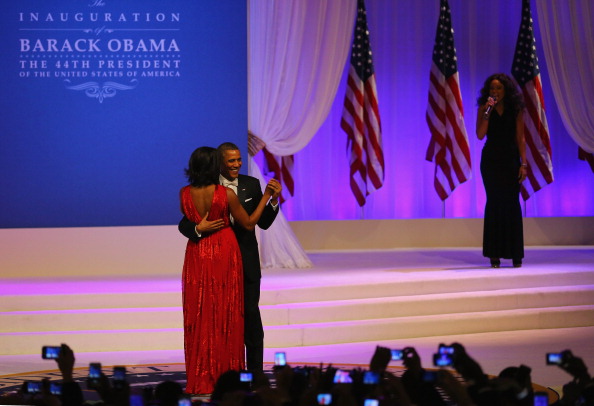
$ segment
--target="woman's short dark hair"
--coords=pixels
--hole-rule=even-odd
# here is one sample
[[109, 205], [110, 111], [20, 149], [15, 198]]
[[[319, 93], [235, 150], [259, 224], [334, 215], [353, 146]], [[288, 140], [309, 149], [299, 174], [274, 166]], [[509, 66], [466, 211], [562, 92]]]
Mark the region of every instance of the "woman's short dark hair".
[[488, 77], [485, 81], [477, 99], [477, 105], [481, 106], [486, 103], [488, 98], [490, 95], [490, 85], [493, 80], [498, 80], [504, 87], [505, 94], [504, 99], [505, 105], [511, 108], [516, 116], [524, 107], [524, 102], [522, 94], [520, 93], [516, 84], [509, 76], [503, 73], [497, 73]]
[[185, 171], [186, 176], [191, 185], [197, 187], [202, 187], [219, 183], [219, 175], [220, 171], [219, 160], [219, 155], [216, 148], [204, 146], [194, 150], [190, 157], [188, 167]]

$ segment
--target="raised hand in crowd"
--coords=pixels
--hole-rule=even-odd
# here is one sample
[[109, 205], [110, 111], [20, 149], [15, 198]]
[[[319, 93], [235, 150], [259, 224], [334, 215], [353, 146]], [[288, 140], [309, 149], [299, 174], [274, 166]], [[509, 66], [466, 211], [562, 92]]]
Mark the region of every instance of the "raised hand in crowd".
[[464, 347], [458, 343], [454, 343], [450, 346], [454, 348], [453, 365], [455, 369], [464, 379], [468, 384], [483, 384], [487, 382], [488, 378], [477, 361], [468, 355]]
[[386, 369], [391, 359], [391, 350], [388, 348], [380, 346], [376, 346], [375, 351], [370, 361], [369, 367], [370, 371], [381, 373], [385, 372]]
[[78, 383], [73, 380], [73, 371], [75, 363], [75, 356], [73, 350], [65, 343], [61, 344], [58, 356], [55, 360], [62, 376], [62, 389], [61, 400], [63, 406], [79, 406], [83, 404], [84, 398], [82, 391]]
[[475, 404], [469, 394], [464, 384], [452, 374], [449, 370], [443, 369], [436, 372], [436, 386], [442, 388], [447, 395], [459, 406], [474, 406]]
[[581, 358], [574, 356], [570, 350], [565, 350], [561, 352], [561, 361], [558, 366], [572, 376], [574, 379], [563, 386], [563, 397], [559, 400], [559, 405], [567, 406], [580, 405], [594, 405], [594, 381], [591, 377], [585, 364]]

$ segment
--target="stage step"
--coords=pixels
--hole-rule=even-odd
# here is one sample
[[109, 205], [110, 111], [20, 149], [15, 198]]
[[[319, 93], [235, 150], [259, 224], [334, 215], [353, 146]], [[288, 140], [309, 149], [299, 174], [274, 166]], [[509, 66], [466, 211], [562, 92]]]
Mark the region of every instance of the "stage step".
[[[496, 291], [526, 288], [561, 288], [565, 286], [583, 286], [594, 285], [594, 271], [534, 272], [528, 269], [514, 269], [512, 273], [506, 273], [502, 267], [500, 272], [481, 272], [455, 273], [440, 271], [423, 271], [422, 277], [400, 272], [395, 276], [390, 274], [399, 271], [386, 269], [380, 275], [373, 273], [362, 282], [360, 277], [351, 277], [352, 272], [336, 275], [331, 278], [305, 277], [307, 286], [285, 286], [271, 275], [262, 280], [260, 306], [315, 302], [330, 302], [356, 299], [408, 297], [417, 295]], [[29, 283], [6, 280], [2, 281], [2, 311], [26, 311], [49, 310], [146, 308], [157, 307], [181, 307], [181, 280], [168, 278], [148, 281], [126, 279], [70, 281], [54, 280], [37, 281]], [[315, 270], [305, 270], [311, 273], [315, 276]]]
[[266, 328], [266, 347], [282, 348], [342, 343], [367, 342], [425, 337], [505, 331], [547, 329], [592, 326], [594, 318], [594, 305], [588, 306], [569, 306], [557, 308], [528, 309], [450, 314], [446, 318], [442, 315], [418, 316], [350, 321], [280, 326]]
[[[586, 305], [593, 304], [594, 285], [585, 285], [560, 288], [507, 289], [503, 291], [465, 292], [398, 297], [391, 297], [311, 302], [260, 306], [265, 326], [307, 324], [389, 318], [508, 310]], [[3, 332], [47, 332], [56, 331], [178, 328], [182, 326], [182, 307], [158, 307], [51, 310], [35, 310], [4, 312], [0, 313], [0, 323]]]
[[[267, 286], [267, 280], [263, 278], [260, 305], [330, 301], [349, 299], [404, 297], [431, 294], [482, 291], [498, 291], [516, 288], [535, 288], [594, 285], [594, 262], [589, 270], [564, 271], [566, 272], [540, 271], [529, 269], [500, 268], [499, 272], [468, 270], [468, 272], [452, 270], [448, 272], [422, 269], [423, 277], [395, 270], [387, 269], [378, 275], [377, 273], [371, 274], [362, 282], [360, 276], [353, 277], [351, 272], [335, 276], [332, 280], [324, 279], [319, 280], [314, 276], [308, 280], [308, 286], [298, 287]], [[398, 273], [395, 278], [391, 273]]]
[[[481, 332], [590, 326], [594, 325], [594, 272], [580, 271], [550, 272], [509, 268], [501, 271], [447, 271], [401, 272], [397, 275], [388, 270], [372, 274], [366, 280], [356, 280], [347, 274], [336, 273], [334, 278], [317, 278], [306, 275], [295, 286], [280, 288], [282, 279], [264, 278], [261, 307], [265, 327], [267, 348], [276, 348], [462, 334]], [[3, 296], [6, 301], [0, 314], [0, 354], [36, 354], [43, 345], [54, 345], [65, 342], [82, 352], [183, 349], [181, 297], [178, 279], [139, 282], [126, 289], [120, 284], [110, 289], [110, 282], [82, 281], [69, 286], [62, 281], [35, 282], [36, 294]], [[21, 289], [26, 291], [26, 284], [21, 283]]]
[[[267, 348], [286, 348], [330, 344], [403, 339], [412, 338], [506, 331], [548, 329], [591, 326], [594, 319], [594, 305], [588, 306], [567, 306], [558, 308], [526, 309], [486, 312], [461, 313], [448, 315], [415, 316], [383, 319], [375, 319], [280, 326], [266, 326], [265, 331]], [[79, 352], [173, 350], [183, 349], [183, 328], [158, 329], [121, 329], [32, 332], [1, 333], [3, 348], [2, 355], [11, 354], [29, 354], [39, 352], [42, 345], [56, 345], [66, 342]]]

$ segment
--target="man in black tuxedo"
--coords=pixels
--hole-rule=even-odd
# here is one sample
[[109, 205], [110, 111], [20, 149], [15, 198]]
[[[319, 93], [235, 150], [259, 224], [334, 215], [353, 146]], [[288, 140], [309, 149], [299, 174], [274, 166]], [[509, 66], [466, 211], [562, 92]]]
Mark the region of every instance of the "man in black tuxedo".
[[[249, 231], [234, 223], [233, 229], [237, 238], [242, 257], [244, 276], [244, 339], [246, 350], [247, 369], [260, 372], [263, 368], [264, 334], [259, 308], [261, 270], [258, 247], [255, 231]], [[262, 198], [262, 193], [259, 180], [253, 177], [239, 174], [242, 163], [241, 155], [239, 149], [234, 143], [225, 142], [218, 147], [221, 160], [221, 171], [219, 179], [221, 184], [235, 191], [241, 204], [249, 215], [253, 212]], [[209, 221], [205, 218], [198, 224], [192, 222], [184, 216], [180, 222], [178, 228], [181, 233], [192, 241], [198, 241], [202, 234], [215, 231], [220, 229], [222, 220]], [[275, 219], [278, 213], [278, 197], [281, 191], [280, 186], [276, 186], [275, 192], [257, 224], [262, 229], [267, 230]]]

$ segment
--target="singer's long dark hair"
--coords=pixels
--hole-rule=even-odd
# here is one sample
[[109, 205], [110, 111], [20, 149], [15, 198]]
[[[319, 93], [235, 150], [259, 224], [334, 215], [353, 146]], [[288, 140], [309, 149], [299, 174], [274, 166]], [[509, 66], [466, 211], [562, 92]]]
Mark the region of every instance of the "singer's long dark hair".
[[477, 99], [477, 105], [480, 106], [484, 105], [487, 101], [490, 91], [490, 85], [493, 80], [497, 80], [503, 84], [505, 93], [504, 100], [504, 105], [508, 108], [510, 108], [516, 116], [525, 106], [523, 97], [514, 80], [504, 73], [497, 73], [488, 77], [485, 81]]

